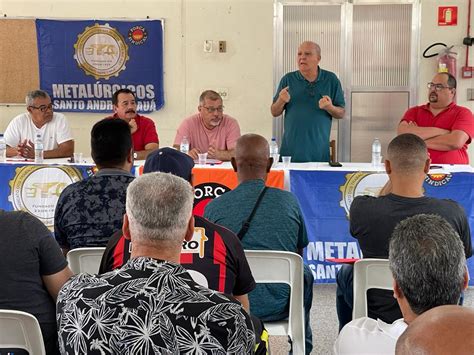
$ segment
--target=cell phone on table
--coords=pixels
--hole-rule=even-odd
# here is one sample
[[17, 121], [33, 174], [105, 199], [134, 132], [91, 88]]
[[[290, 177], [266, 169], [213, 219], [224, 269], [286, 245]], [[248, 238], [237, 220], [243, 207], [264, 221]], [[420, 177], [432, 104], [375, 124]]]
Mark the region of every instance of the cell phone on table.
[[331, 167], [342, 167], [342, 164], [339, 162], [334, 162], [330, 161], [329, 164]]

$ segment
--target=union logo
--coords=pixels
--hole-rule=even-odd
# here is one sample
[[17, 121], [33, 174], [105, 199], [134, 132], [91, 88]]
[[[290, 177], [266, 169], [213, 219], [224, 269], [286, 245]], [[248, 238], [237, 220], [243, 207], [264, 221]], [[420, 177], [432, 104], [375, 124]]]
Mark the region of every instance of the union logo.
[[378, 196], [380, 191], [388, 180], [388, 176], [384, 173], [368, 172], [357, 172], [351, 173], [345, 175], [346, 181], [339, 189], [342, 194], [342, 199], [340, 202], [340, 206], [345, 209], [347, 218], [349, 215], [350, 206], [355, 197], [362, 195]]
[[148, 34], [146, 30], [143, 26], [133, 26], [128, 32], [128, 39], [132, 44], [137, 45], [141, 45], [147, 40], [148, 36]]
[[452, 178], [452, 174], [448, 173], [436, 173], [434, 174], [427, 174], [425, 178], [425, 182], [429, 185], [434, 187], [438, 187], [443, 186], [449, 183], [449, 182]]
[[108, 79], [112, 76], [118, 77], [120, 72], [126, 69], [125, 64], [129, 59], [128, 52], [128, 47], [122, 35], [108, 24], [100, 25], [96, 23], [93, 27], [86, 27], [84, 32], [78, 35], [78, 41], [74, 44], [75, 52], [74, 57], [79, 65], [84, 71], [86, 75], [94, 76], [95, 79]]
[[54, 214], [56, 205], [59, 197], [64, 188], [70, 184], [83, 179], [80, 171], [73, 167], [65, 166], [24, 166], [16, 169], [14, 178], [9, 181], [11, 193], [8, 199], [12, 203], [14, 210], [20, 210], [28, 212], [42, 221], [48, 228], [52, 229], [54, 225]]

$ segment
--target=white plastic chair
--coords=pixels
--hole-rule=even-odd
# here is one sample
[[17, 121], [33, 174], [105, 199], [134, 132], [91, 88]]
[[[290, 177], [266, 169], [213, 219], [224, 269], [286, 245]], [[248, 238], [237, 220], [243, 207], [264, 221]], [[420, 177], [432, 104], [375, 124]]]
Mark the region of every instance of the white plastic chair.
[[392, 274], [389, 268], [389, 261], [386, 259], [361, 259], [355, 262], [353, 273], [353, 319], [368, 316], [367, 295], [367, 290], [371, 288], [393, 290], [393, 279]]
[[67, 259], [70, 268], [74, 274], [83, 273], [96, 274], [99, 272], [100, 264], [105, 247], [87, 247], [83, 248], [79, 248], [70, 250], [67, 254]]
[[15, 348], [27, 350], [29, 354], [36, 355], [45, 355], [45, 350], [41, 330], [37, 319], [32, 315], [25, 312], [13, 310], [2, 310], [0, 312], [0, 348]]
[[291, 252], [262, 250], [245, 250], [245, 254], [254, 278], [257, 283], [285, 283], [289, 285], [291, 289], [290, 293], [289, 312], [288, 320], [277, 321], [273, 322], [265, 322], [265, 327], [270, 335], [278, 336], [287, 335], [292, 340], [293, 354], [305, 354], [305, 335], [303, 294], [304, 290], [303, 277], [303, 261], [300, 255]]

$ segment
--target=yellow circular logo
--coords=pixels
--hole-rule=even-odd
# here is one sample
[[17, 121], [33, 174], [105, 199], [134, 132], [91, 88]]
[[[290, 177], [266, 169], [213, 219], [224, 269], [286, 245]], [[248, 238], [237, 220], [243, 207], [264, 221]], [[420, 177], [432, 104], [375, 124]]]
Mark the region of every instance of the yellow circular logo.
[[82, 175], [80, 171], [74, 167], [64, 166], [24, 166], [16, 169], [14, 178], [9, 183], [11, 190], [11, 195], [8, 197], [15, 210], [20, 210], [25, 211], [33, 215], [39, 219], [50, 229], [54, 226], [54, 215], [55, 209], [59, 196], [66, 186], [74, 182], [82, 180]]
[[342, 194], [342, 199], [340, 202], [340, 206], [344, 208], [346, 212], [346, 216], [349, 216], [350, 206], [355, 197], [362, 195], [377, 196], [382, 188], [388, 180], [388, 175], [384, 174], [386, 173], [359, 172], [346, 174], [346, 183], [339, 188]]
[[74, 46], [75, 50], [74, 58], [87, 75], [93, 76], [97, 79], [108, 79], [112, 76], [118, 76], [120, 72], [126, 68], [125, 63], [129, 60], [128, 51], [128, 47], [122, 35], [108, 24], [100, 25], [96, 23], [93, 27], [86, 27], [84, 32], [78, 35], [78, 39]]

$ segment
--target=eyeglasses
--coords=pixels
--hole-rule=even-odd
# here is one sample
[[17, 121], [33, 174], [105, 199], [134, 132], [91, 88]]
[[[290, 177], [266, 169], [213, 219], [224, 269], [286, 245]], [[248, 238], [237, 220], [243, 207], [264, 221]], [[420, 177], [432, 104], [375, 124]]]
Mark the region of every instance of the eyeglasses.
[[205, 108], [206, 108], [209, 113], [213, 113], [217, 111], [218, 112], [223, 112], [224, 108], [224, 106], [220, 106], [216, 108], [215, 107], [211, 107], [201, 106]]
[[453, 89], [452, 87], [441, 85], [443, 84], [437, 84], [430, 82], [428, 83], [427, 84], [427, 88], [430, 90], [434, 88], [436, 92], [439, 92], [444, 89]]
[[44, 113], [45, 112], [48, 110], [52, 110], [53, 108], [52, 104], [48, 104], [50, 105], [42, 105], [38, 107], [34, 106], [28, 106], [30, 107], [38, 110]]

